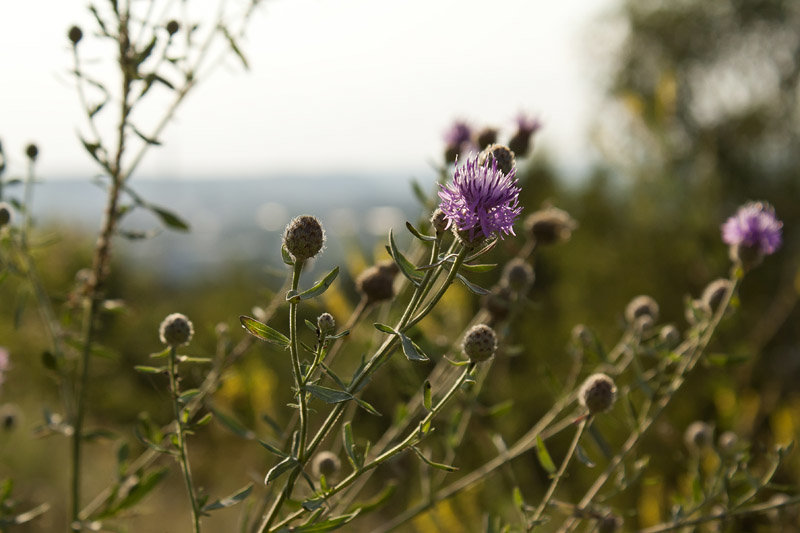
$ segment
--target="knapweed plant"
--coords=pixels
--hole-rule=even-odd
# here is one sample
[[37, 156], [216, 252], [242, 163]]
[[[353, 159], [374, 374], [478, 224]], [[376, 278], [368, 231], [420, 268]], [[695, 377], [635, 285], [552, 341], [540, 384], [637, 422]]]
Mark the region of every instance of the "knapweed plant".
[[[415, 190], [426, 208], [419, 220], [388, 232], [384, 255], [358, 273], [335, 267], [317, 278], [309, 276], [331, 238], [318, 217], [303, 213], [287, 222], [279, 251], [287, 281], [268, 303], [252, 299], [252, 310], [242, 309], [238, 321], [243, 329], [230, 330], [224, 323], [237, 317], [220, 316], [215, 353], [195, 347], [192, 318], [176, 311], [165, 316], [158, 331], [139, 333], [153, 340], [148, 364], [117, 368], [151, 379], [171, 417], [162, 425], [143, 412], [134, 427], [86, 427], [93, 406], [87, 399], [106, 318], [121, 306], [110, 286], [113, 237], [143, 237], [121, 228], [122, 219], [134, 208], [150, 209], [170, 228], [189, 229], [183, 219], [133, 192], [131, 177], [145, 152], [155, 144], [181, 102], [216, 63], [209, 59], [219, 39], [244, 61], [236, 40], [255, 3], [234, 19], [225, 10], [210, 28], [172, 17], [173, 4], [115, 2], [90, 8], [97, 25], [92, 37], [116, 44], [121, 86], [116, 90], [91, 75], [80, 52], [85, 33], [75, 26], [67, 32], [75, 56], [74, 75], [87, 123], [80, 142], [101, 171], [109, 200], [89, 267], [78, 272], [74, 288], [61, 301], [47, 291], [37, 268], [31, 208], [37, 146], [30, 145], [22, 199], [5, 196], [4, 159], [0, 158], [0, 268], [35, 298], [48, 343], [41, 365], [55, 376], [63, 406], [58, 412], [47, 410], [37, 436], [62, 435], [69, 444], [70, 482], [61, 489], [67, 517], [54, 528], [75, 531], [126, 531], [128, 520], [162, 490], [187, 531], [297, 532], [348, 531], [618, 531], [637, 528], [638, 509], [624, 506], [625, 496], [646, 487], [650, 457], [640, 452], [695, 369], [709, 360], [709, 345], [720, 324], [740, 306], [739, 288], [751, 271], [781, 247], [783, 226], [767, 202], [749, 202], [722, 225], [718, 246], [729, 245], [731, 269], [686, 303], [686, 329], [661, 321], [659, 302], [647, 295], [633, 296], [617, 314], [624, 318], [623, 334], [609, 350], [588, 326], [575, 325], [564, 356], [566, 372], [551, 377], [556, 388], [529, 379], [529, 388], [547, 399], [544, 411], [514, 405], [525, 412], [524, 432], [507, 432], [491, 418], [510, 409], [510, 402], [487, 408], [483, 401], [493, 373], [511, 373], [510, 358], [534, 356], [515, 340], [515, 328], [536, 328], [527, 321], [540, 252], [568, 244], [579, 223], [562, 208], [522, 206], [519, 196], [531, 184], [518, 179], [518, 166], [526, 162], [539, 122], [521, 115], [506, 145], [499, 143], [497, 129], [474, 131], [463, 121], [449, 130], [435, 191]], [[781, 446], [763, 453], [730, 430], [718, 435], [708, 421], [698, 420], [684, 428], [686, 490], [673, 495], [669, 516], [643, 531], [737, 528], [754, 516], [773, 524], [791, 524], [800, 499], [795, 486], [778, 493], [773, 478], [789, 448]], [[256, 393], [289, 399], [277, 412], [260, 414], [268, 427], [244, 422], [218, 403], [226, 373], [236, 369], [250, 351], [265, 357], [265, 365], [284, 370], [272, 391], [266, 385]], [[226, 480], [197, 476], [204, 466], [192, 452], [217, 424], [235, 434], [242, 454], [260, 453], [248, 476], [231, 469]], [[84, 478], [87, 441], [101, 437], [117, 441], [116, 472], [90, 483]], [[0, 486], [0, 529], [45, 519], [50, 501], [23, 510], [13, 501], [11, 480]], [[140, 125], [137, 109], [157, 87], [173, 98], [159, 121]], [[357, 297], [349, 317], [338, 316], [331, 293], [341, 285]], [[220, 526], [213, 513], [239, 504], [237, 525]], [[537, 458], [538, 484], [516, 467], [526, 455]], [[160, 485], [172, 470], [182, 486], [183, 500]], [[0, 387], [16, 356], [0, 347]], [[0, 424], [12, 428], [20, 414], [4, 404]], [[510, 388], [490, 393], [512, 402], [522, 392]], [[486, 289], [475, 278], [495, 274], [496, 284]], [[114, 109], [110, 134], [100, 119]], [[230, 450], [205, 462], [229, 461]]]

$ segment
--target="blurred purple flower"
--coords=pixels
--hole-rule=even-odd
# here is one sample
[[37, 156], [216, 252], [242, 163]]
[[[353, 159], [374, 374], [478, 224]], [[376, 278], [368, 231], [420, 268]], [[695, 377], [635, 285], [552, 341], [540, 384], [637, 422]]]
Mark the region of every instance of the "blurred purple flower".
[[515, 234], [512, 226], [522, 210], [518, 203], [519, 189], [516, 178], [516, 168], [512, 168], [507, 175], [497, 168], [497, 161], [482, 165], [478, 164], [476, 155], [471, 154], [464, 163], [456, 167], [453, 182], [447, 185], [440, 185], [441, 189], [438, 194], [441, 200], [440, 208], [448, 220], [448, 227], [455, 225], [458, 230], [469, 230], [469, 240], [474, 239], [478, 231], [488, 238], [494, 233], [498, 233], [502, 238], [503, 234]]
[[723, 241], [732, 246], [742, 245], [750, 248], [754, 248], [763, 255], [769, 255], [773, 253], [782, 245], [782, 229], [783, 223], [776, 218], [773, 207], [769, 203], [755, 202], [749, 202], [738, 209], [737, 213], [726, 221], [721, 228]]
[[542, 125], [541, 121], [538, 118], [530, 117], [523, 113], [519, 113], [516, 118], [517, 131], [527, 133], [529, 136], [541, 129]]
[[10, 361], [9, 352], [4, 348], [0, 346], [0, 385], [1, 387], [5, 380], [5, 374], [10, 368]]
[[472, 134], [471, 128], [465, 121], [455, 121], [451, 126], [444, 134], [444, 140], [448, 146], [459, 147], [470, 141]]

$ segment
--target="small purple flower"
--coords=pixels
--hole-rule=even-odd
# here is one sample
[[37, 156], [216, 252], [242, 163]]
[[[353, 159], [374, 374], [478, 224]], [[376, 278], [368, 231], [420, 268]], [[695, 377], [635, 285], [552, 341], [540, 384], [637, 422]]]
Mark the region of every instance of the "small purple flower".
[[448, 146], [459, 147], [470, 141], [472, 134], [472, 129], [465, 121], [455, 121], [451, 126], [444, 134], [444, 140]]
[[508, 174], [504, 174], [497, 166], [497, 161], [487, 162], [483, 165], [478, 164], [476, 155], [469, 154], [465, 163], [456, 166], [453, 182], [447, 185], [440, 185], [441, 189], [438, 194], [441, 200], [440, 208], [448, 220], [448, 227], [454, 225], [459, 230], [469, 230], [469, 240], [474, 239], [478, 231], [488, 238], [494, 233], [498, 233], [502, 239], [503, 233], [514, 235], [513, 224], [523, 209], [518, 204], [519, 189], [515, 175], [517, 169], [513, 167]]
[[739, 208], [736, 214], [728, 219], [721, 227], [723, 241], [732, 246], [745, 246], [749, 248], [753, 248], [762, 255], [769, 255], [773, 253], [782, 245], [782, 229], [783, 223], [776, 218], [773, 207], [769, 203], [759, 202], [749, 202], [743, 206]]
[[1, 387], [5, 380], [5, 373], [11, 368], [10, 361], [9, 352], [4, 348], [0, 346], [0, 385]]

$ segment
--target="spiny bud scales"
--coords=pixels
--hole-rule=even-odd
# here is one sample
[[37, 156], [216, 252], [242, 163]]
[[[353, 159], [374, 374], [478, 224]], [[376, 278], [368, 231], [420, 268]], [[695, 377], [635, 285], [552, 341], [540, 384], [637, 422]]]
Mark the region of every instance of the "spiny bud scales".
[[159, 334], [161, 342], [172, 347], [188, 344], [192, 337], [194, 332], [192, 323], [185, 315], [178, 313], [174, 313], [167, 316], [160, 325]]
[[644, 316], [648, 316], [654, 321], [658, 320], [659, 311], [659, 307], [657, 303], [652, 297], [645, 295], [641, 295], [632, 299], [627, 306], [625, 312], [625, 317], [627, 322], [632, 325], [636, 323], [637, 319]]
[[704, 290], [701, 297], [702, 305], [711, 312], [715, 312], [721, 303], [724, 297], [731, 286], [731, 281], [724, 278], [720, 278], [708, 284]]
[[312, 464], [312, 473], [318, 478], [324, 475], [327, 478], [335, 474], [339, 471], [341, 464], [340, 460], [336, 454], [326, 450], [318, 453], [314, 458]]
[[546, 207], [535, 212], [528, 216], [525, 221], [525, 226], [531, 238], [539, 245], [548, 245], [563, 242], [569, 240], [573, 231], [577, 228], [578, 224], [566, 211], [553, 207]]
[[595, 414], [607, 411], [612, 407], [616, 399], [617, 390], [614, 381], [608, 376], [602, 373], [597, 373], [588, 377], [583, 383], [579, 391], [578, 398], [579, 402], [583, 407], [587, 408], [590, 414]]
[[432, 226], [435, 231], [439, 235], [443, 233], [447, 230], [449, 222], [444, 212], [438, 207], [433, 213], [430, 220]]
[[374, 303], [391, 299], [394, 295], [394, 279], [398, 271], [397, 265], [392, 261], [384, 261], [373, 266], [362, 272], [356, 279], [356, 285], [357, 291], [365, 297], [368, 303]]
[[519, 293], [526, 293], [534, 283], [535, 277], [534, 271], [530, 264], [523, 260], [518, 258], [514, 258], [508, 262], [504, 268], [502, 277], [503, 283], [513, 290]]
[[68, 37], [70, 41], [71, 41], [73, 45], [77, 45], [83, 37], [83, 33], [80, 27], [73, 25], [68, 31]]
[[319, 332], [325, 335], [332, 333], [335, 329], [335, 321], [332, 315], [326, 312], [318, 316], [317, 321], [317, 328]]
[[463, 341], [463, 350], [472, 362], [479, 362], [487, 360], [495, 353], [497, 346], [497, 339], [494, 330], [490, 327], [484, 324], [479, 324], [472, 327], [465, 335]]
[[696, 454], [712, 445], [713, 439], [713, 430], [711, 426], [705, 422], [701, 421], [694, 421], [686, 429], [684, 435], [684, 441], [686, 446], [689, 451]]
[[5, 202], [0, 202], [0, 228], [1, 228], [11, 223], [13, 213], [11, 205]]
[[487, 165], [491, 166], [493, 161], [497, 161], [497, 168], [501, 170], [504, 174], [508, 174], [516, 164], [514, 152], [510, 150], [507, 146], [499, 144], [491, 144], [479, 153], [478, 160], [478, 165]]
[[283, 244], [296, 261], [303, 261], [311, 258], [317, 255], [323, 247], [325, 239], [324, 231], [320, 222], [316, 217], [309, 215], [303, 215], [295, 218], [288, 224], [285, 230], [283, 238]]

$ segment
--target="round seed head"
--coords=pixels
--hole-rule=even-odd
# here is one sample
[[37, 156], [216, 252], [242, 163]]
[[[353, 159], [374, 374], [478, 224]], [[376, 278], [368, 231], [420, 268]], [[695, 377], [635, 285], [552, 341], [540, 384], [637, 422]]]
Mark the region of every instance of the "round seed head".
[[649, 296], [641, 295], [632, 299], [625, 309], [625, 317], [627, 322], [632, 325], [641, 317], [646, 316], [650, 317], [654, 323], [658, 319], [659, 311], [659, 307], [656, 301]]
[[185, 315], [178, 313], [174, 313], [167, 316], [160, 325], [159, 334], [161, 342], [171, 347], [175, 347], [189, 343], [194, 333], [192, 323]]
[[398, 271], [398, 266], [391, 261], [386, 261], [377, 264], [363, 271], [356, 279], [356, 287], [358, 292], [367, 299], [367, 303], [374, 303], [391, 299], [394, 295], [394, 279]]
[[325, 335], [332, 333], [335, 329], [335, 321], [332, 315], [326, 312], [321, 314], [317, 319], [317, 327], [319, 332]]
[[26, 155], [31, 161], [35, 161], [37, 159], [39, 151], [37, 145], [33, 143], [32, 143], [27, 146], [25, 151]]
[[13, 213], [11, 205], [5, 202], [0, 202], [0, 228], [1, 228], [11, 223]]
[[527, 292], [533, 284], [535, 280], [535, 274], [533, 269], [530, 264], [519, 258], [515, 258], [507, 263], [503, 271], [502, 279], [505, 285], [518, 293], [523, 294]]
[[566, 211], [553, 207], [548, 207], [537, 211], [528, 216], [525, 222], [525, 226], [529, 234], [537, 244], [544, 245], [548, 245], [563, 242], [569, 240], [573, 231], [577, 228], [578, 224]]
[[327, 450], [319, 453], [315, 456], [312, 465], [312, 471], [316, 478], [324, 475], [327, 478], [335, 474], [339, 471], [341, 464], [340, 460], [337, 455]]
[[68, 31], [68, 37], [71, 42], [73, 46], [78, 44], [82, 38], [83, 34], [81, 28], [77, 26], [72, 26]]
[[616, 399], [617, 390], [614, 381], [608, 376], [602, 373], [598, 373], [590, 376], [585, 380], [580, 389], [578, 398], [581, 405], [588, 409], [589, 413], [593, 415], [607, 411], [612, 407]]
[[315, 256], [322, 250], [325, 240], [324, 231], [320, 222], [316, 217], [308, 215], [303, 215], [295, 218], [288, 224], [285, 230], [283, 238], [283, 244], [296, 261], [304, 261]]
[[721, 303], [724, 297], [731, 286], [730, 280], [724, 278], [720, 278], [708, 284], [704, 290], [701, 299], [703, 306], [707, 308], [710, 312], [715, 312]]
[[659, 333], [659, 338], [662, 343], [669, 348], [673, 348], [679, 344], [680, 340], [680, 333], [676, 327], [671, 324], [669, 324], [662, 327]]
[[171, 20], [166, 24], [166, 29], [169, 34], [169, 35], [173, 35], [178, 32], [179, 28], [180, 28], [179, 23], [175, 20]]
[[479, 362], [487, 360], [495, 353], [497, 346], [497, 339], [494, 330], [485, 324], [479, 324], [472, 327], [465, 335], [463, 341], [463, 350], [472, 362]]
[[430, 220], [431, 224], [437, 235], [440, 235], [446, 231], [449, 225], [449, 221], [446, 216], [444, 212], [438, 207], [433, 213]]
[[483, 150], [480, 153], [478, 157], [478, 164], [482, 166], [487, 164], [491, 166], [493, 161], [497, 161], [497, 168], [501, 170], [504, 174], [508, 174], [516, 164], [514, 152], [510, 150], [507, 146], [499, 144], [490, 144]]
[[684, 441], [687, 448], [692, 454], [697, 454], [712, 445], [713, 441], [713, 428], [705, 422], [701, 421], [694, 421], [686, 429], [684, 435]]
[[490, 316], [492, 325], [503, 321], [508, 317], [512, 307], [512, 291], [506, 286], [500, 285], [494, 287], [489, 294], [484, 297], [483, 304]]

